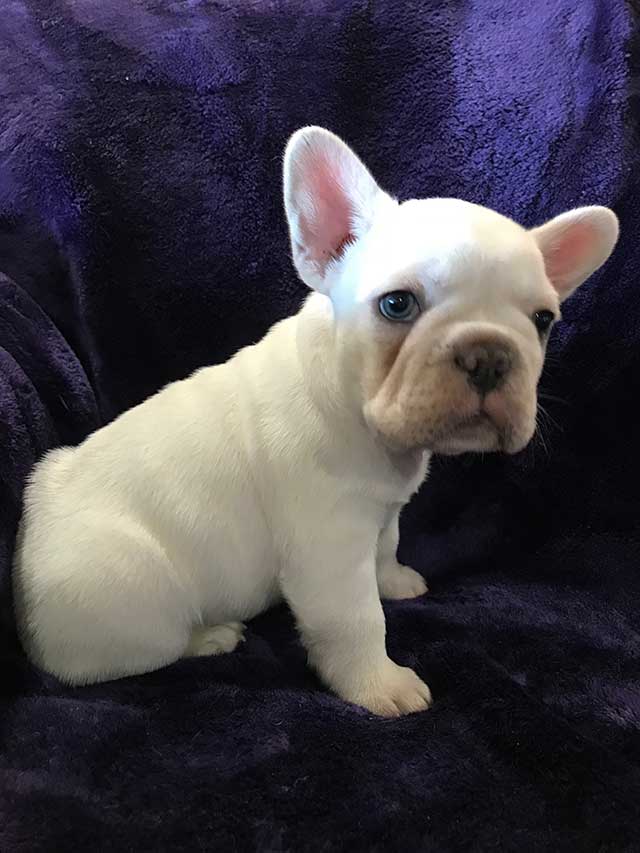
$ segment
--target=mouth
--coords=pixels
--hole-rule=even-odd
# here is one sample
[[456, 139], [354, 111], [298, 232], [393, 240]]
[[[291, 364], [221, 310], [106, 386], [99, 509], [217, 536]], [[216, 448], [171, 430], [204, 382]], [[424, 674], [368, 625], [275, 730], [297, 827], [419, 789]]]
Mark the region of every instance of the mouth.
[[433, 452], [446, 455], [456, 455], [468, 452], [494, 452], [507, 450], [507, 436], [504, 430], [499, 427], [487, 412], [481, 410], [468, 417], [459, 420], [449, 425], [430, 442]]

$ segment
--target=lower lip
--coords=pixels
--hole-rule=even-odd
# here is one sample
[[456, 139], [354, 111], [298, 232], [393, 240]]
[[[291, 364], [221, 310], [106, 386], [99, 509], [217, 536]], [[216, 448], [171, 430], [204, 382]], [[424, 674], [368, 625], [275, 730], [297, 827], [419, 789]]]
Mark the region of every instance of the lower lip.
[[496, 442], [500, 445], [500, 439], [498, 430], [492, 420], [484, 413], [479, 413], [463, 421], [457, 426], [450, 430], [444, 438], [445, 443], [453, 442], [457, 445], [461, 445], [469, 444], [470, 448], [481, 442], [483, 445], [486, 443], [492, 444]]
[[484, 412], [480, 412], [468, 419], [463, 420], [454, 430], [458, 435], [461, 432], [473, 432], [478, 430], [478, 428], [487, 427], [495, 431], [495, 425], [491, 418]]

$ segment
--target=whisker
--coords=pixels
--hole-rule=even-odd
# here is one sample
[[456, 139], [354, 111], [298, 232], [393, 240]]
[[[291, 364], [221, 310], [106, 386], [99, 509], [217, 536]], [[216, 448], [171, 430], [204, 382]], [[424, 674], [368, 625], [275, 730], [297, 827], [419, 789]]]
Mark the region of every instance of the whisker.
[[538, 390], [538, 397], [545, 400], [556, 403], [559, 403], [567, 406], [571, 405], [570, 402], [560, 397], [553, 395], [541, 390]]
[[545, 357], [545, 365], [556, 365], [560, 363], [562, 359], [560, 354], [553, 353], [548, 351]]
[[540, 424], [536, 417], [536, 430], [535, 435], [540, 441], [545, 452], [547, 457], [550, 458], [550, 452], [547, 444]]
[[557, 429], [561, 432], [564, 432], [564, 427], [557, 421], [551, 415], [539, 401], [538, 403], [538, 414], [544, 416], [547, 420], [550, 423]]

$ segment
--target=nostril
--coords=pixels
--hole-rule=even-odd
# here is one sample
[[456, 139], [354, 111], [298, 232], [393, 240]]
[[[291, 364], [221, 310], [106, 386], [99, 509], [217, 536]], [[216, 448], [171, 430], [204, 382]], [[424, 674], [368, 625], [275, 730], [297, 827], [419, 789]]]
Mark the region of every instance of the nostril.
[[493, 369], [497, 377], [502, 378], [507, 374], [511, 367], [511, 358], [508, 352], [500, 350], [494, 354], [493, 363]]
[[454, 358], [454, 362], [457, 368], [465, 372], [467, 371], [466, 362], [464, 356], [458, 353]]
[[457, 352], [454, 358], [454, 362], [459, 369], [466, 373], [472, 374], [481, 368], [486, 361], [487, 357], [486, 351], [481, 348], [475, 347], [470, 349]]
[[457, 368], [466, 374], [469, 383], [479, 394], [484, 395], [497, 388], [502, 382], [512, 366], [511, 354], [506, 349], [490, 346], [475, 346], [459, 350], [454, 356], [454, 362]]

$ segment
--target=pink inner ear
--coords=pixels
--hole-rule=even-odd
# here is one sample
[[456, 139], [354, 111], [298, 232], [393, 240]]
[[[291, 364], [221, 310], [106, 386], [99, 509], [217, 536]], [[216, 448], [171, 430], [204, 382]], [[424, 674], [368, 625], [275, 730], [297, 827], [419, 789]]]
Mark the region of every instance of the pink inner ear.
[[564, 231], [552, 238], [548, 246], [542, 248], [545, 261], [545, 268], [549, 278], [559, 290], [571, 284], [579, 275], [591, 255], [594, 237], [593, 228], [589, 223], [578, 221], [568, 226]]
[[339, 258], [347, 247], [355, 242], [355, 238], [353, 234], [349, 232], [339, 243], [334, 252], [333, 257], [337, 259]]
[[353, 241], [352, 229], [353, 203], [344, 186], [341, 165], [338, 159], [331, 160], [324, 151], [308, 151], [302, 166], [308, 201], [300, 220], [301, 235], [309, 255], [314, 260], [325, 263], [331, 258], [339, 256], [349, 242]]

